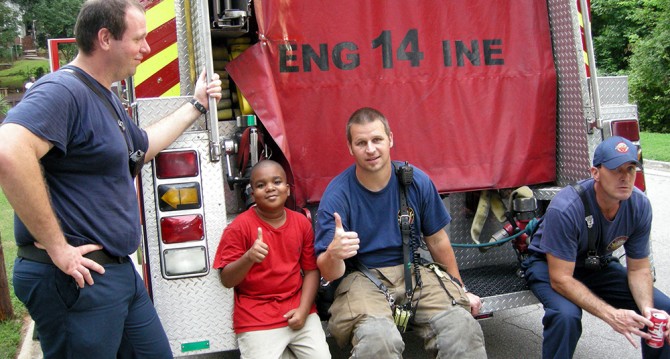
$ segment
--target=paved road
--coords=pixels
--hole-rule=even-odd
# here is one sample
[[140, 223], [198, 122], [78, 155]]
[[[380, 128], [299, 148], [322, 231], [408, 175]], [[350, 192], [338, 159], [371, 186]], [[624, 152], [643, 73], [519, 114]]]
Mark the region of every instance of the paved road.
[[[541, 358], [542, 329], [541, 320], [543, 313], [541, 305], [532, 305], [495, 313], [493, 318], [480, 322], [485, 335], [487, 353], [490, 359]], [[657, 276], [656, 287], [670, 294], [670, 255], [670, 232], [666, 226], [670, 215], [670, 167], [666, 166], [661, 170], [646, 168], [647, 192], [651, 200], [654, 213], [652, 228], [652, 243]], [[585, 312], [583, 323], [583, 334], [576, 350], [575, 359], [584, 358], [602, 358], [615, 356], [619, 359], [640, 358], [640, 350], [636, 349], [621, 335], [615, 332], [603, 322]], [[410, 335], [408, 338], [404, 358], [427, 358], [422, 349], [422, 344], [418, 338]], [[23, 347], [18, 359], [41, 359], [42, 355], [37, 342], [28, 341]], [[346, 352], [337, 351], [333, 358], [347, 358]], [[238, 358], [237, 354], [229, 353], [220, 357], [224, 358]]]

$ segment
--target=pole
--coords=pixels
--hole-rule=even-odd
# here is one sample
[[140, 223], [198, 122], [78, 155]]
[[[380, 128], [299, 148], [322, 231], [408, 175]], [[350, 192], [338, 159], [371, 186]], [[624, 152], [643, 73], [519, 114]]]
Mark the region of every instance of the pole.
[[13, 318], [14, 315], [10, 297], [9, 286], [5, 266], [4, 255], [1, 243], [1, 233], [0, 235], [0, 300], [0, 321], [4, 321]]

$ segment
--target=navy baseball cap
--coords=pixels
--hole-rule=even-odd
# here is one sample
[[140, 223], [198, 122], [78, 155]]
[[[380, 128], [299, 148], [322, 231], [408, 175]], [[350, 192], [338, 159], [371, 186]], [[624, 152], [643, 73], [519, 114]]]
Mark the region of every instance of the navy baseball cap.
[[593, 159], [593, 166], [603, 165], [609, 169], [613, 170], [626, 163], [634, 163], [639, 166], [639, 162], [637, 156], [637, 147], [628, 140], [619, 136], [612, 136], [598, 145], [595, 151]]

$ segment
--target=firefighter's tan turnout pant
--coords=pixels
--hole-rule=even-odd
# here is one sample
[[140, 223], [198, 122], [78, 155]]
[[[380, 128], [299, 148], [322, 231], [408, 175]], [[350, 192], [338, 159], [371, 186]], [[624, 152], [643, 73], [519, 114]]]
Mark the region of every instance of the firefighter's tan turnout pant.
[[[339, 345], [344, 347], [350, 340], [353, 347], [351, 358], [401, 358], [405, 346], [401, 335], [394, 323], [390, 306], [383, 293], [363, 273], [355, 271], [344, 278], [337, 288], [334, 302], [330, 308], [331, 317], [328, 324], [328, 329]], [[440, 358], [486, 358], [483, 331], [469, 311], [469, 302], [461, 287], [449, 279], [442, 280], [450, 294], [448, 295], [438, 281], [437, 274], [424, 267], [419, 267], [423, 284], [421, 289], [417, 288], [414, 297], [414, 302], [417, 307], [412, 326], [413, 330], [424, 339], [426, 350]], [[404, 274], [402, 265], [391, 267], [372, 269], [398, 303], [403, 303], [405, 297]]]

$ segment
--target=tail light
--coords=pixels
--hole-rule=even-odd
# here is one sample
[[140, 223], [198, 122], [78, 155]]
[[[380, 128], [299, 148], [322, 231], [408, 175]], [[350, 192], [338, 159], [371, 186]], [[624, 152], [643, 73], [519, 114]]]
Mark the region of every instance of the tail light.
[[155, 179], [155, 197], [159, 227], [159, 248], [161, 255], [161, 268], [163, 277], [167, 279], [187, 278], [206, 275], [209, 271], [209, 264], [204, 215], [202, 201], [200, 167], [198, 152], [193, 150], [171, 150], [159, 153], [153, 160]]
[[[629, 140], [635, 144], [637, 148], [638, 163], [643, 164], [643, 158], [641, 145], [639, 141], [640, 139], [639, 124], [637, 119], [623, 119], [621, 120], [614, 120], [608, 121], [609, 126], [604, 125], [605, 135], [606, 137], [613, 136], [620, 136]], [[640, 166], [637, 170], [635, 181], [635, 186], [639, 189], [644, 192], [646, 191], [646, 186], [643, 166]]]
[[204, 239], [204, 232], [203, 219], [201, 215], [184, 215], [186, 216], [165, 217], [160, 220], [160, 229], [162, 234], [161, 239], [164, 243], [168, 244], [181, 243], [189, 241], [198, 241]]

